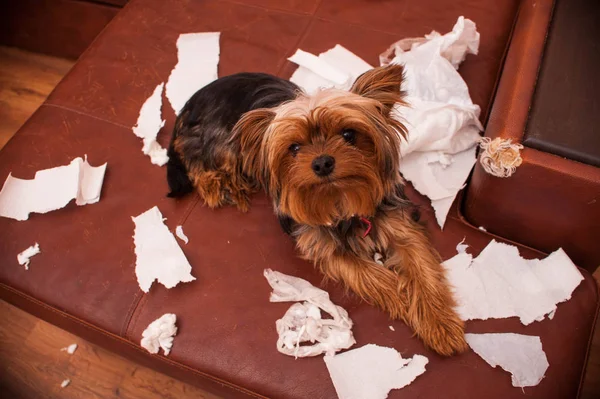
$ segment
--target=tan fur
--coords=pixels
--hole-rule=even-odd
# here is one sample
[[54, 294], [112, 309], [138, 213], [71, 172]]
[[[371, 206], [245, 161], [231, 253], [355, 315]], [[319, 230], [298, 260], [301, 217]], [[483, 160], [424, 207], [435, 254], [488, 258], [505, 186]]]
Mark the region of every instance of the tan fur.
[[[190, 169], [190, 177], [209, 206], [218, 206], [233, 202], [242, 210], [247, 210], [247, 199], [258, 181], [272, 197], [277, 214], [292, 218], [297, 224], [294, 233], [300, 253], [318, 267], [326, 277], [342, 283], [367, 302], [383, 309], [393, 318], [400, 318], [409, 325], [428, 347], [443, 355], [461, 352], [467, 348], [463, 324], [454, 310], [455, 304], [437, 253], [427, 238], [422, 228], [408, 216], [403, 201], [398, 199], [395, 189], [402, 182], [398, 171], [400, 138], [406, 131], [400, 122], [390, 116], [394, 105], [403, 101], [400, 89], [403, 72], [402, 66], [393, 65], [368, 71], [357, 79], [350, 92], [332, 89], [323, 90], [312, 96], [303, 95], [274, 109], [261, 109], [247, 112], [233, 128], [232, 143], [239, 143], [239, 158], [225, 153], [223, 166], [216, 172]], [[341, 235], [335, 226], [356, 216], [372, 218], [372, 233], [365, 237], [360, 234]], [[314, 158], [327, 154], [335, 160], [335, 170], [326, 177], [317, 176], [310, 166]], [[355, 142], [348, 143], [341, 134], [349, 129], [357, 132]], [[376, 252], [384, 254], [385, 266], [378, 265], [372, 258]]]

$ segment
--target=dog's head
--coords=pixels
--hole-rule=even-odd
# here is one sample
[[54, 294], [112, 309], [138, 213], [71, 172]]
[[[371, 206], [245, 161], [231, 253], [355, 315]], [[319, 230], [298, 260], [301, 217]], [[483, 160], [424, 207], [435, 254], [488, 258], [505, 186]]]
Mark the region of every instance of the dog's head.
[[257, 179], [273, 198], [278, 214], [289, 216], [299, 223], [311, 225], [330, 225], [353, 216], [371, 216], [385, 196], [393, 191], [400, 178], [398, 170], [400, 134], [405, 135], [404, 125], [389, 116], [394, 104], [402, 101], [401, 85], [404, 69], [397, 64], [370, 70], [359, 77], [349, 92], [335, 89], [324, 89], [312, 96], [303, 95], [274, 109], [259, 109], [246, 113], [234, 127], [234, 136], [240, 143], [245, 173]]

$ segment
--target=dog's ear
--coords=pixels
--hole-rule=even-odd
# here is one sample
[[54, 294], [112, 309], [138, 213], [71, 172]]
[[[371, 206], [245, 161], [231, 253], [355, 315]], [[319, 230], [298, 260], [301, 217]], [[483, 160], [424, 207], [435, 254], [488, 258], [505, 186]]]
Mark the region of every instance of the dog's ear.
[[264, 136], [275, 116], [275, 113], [267, 109], [257, 109], [245, 113], [236, 124], [232, 130], [232, 140], [240, 144], [240, 151], [242, 155], [244, 173], [255, 178], [264, 185], [267, 181], [267, 177], [266, 152], [263, 146]]
[[404, 78], [404, 69], [402, 65], [390, 64], [391, 65], [374, 68], [364, 73], [356, 79], [350, 91], [361, 96], [373, 99], [379, 102], [383, 105], [383, 114], [388, 117], [395, 103], [403, 103], [404, 94], [401, 90], [401, 85]]

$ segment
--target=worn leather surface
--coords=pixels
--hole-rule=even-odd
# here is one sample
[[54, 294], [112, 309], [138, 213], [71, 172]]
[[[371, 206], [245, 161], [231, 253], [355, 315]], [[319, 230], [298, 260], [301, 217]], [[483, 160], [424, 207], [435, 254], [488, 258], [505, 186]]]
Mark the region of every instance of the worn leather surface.
[[[109, 162], [100, 203], [80, 207], [70, 204], [62, 210], [42, 215], [32, 215], [27, 222], [0, 219], [0, 295], [28, 311], [136, 361], [218, 393], [224, 397], [331, 398], [336, 396], [322, 358], [296, 360], [277, 353], [275, 323], [290, 305], [268, 303], [270, 289], [261, 272], [267, 267], [307, 279], [327, 289], [336, 303], [345, 307], [355, 323], [354, 332], [359, 345], [373, 343], [394, 347], [407, 357], [420, 352], [431, 359], [425, 374], [403, 390], [392, 392], [389, 397], [455, 398], [518, 397], [523, 391], [511, 386], [509, 373], [490, 367], [472, 352], [444, 360], [426, 349], [401, 322], [390, 322], [383, 313], [361, 302], [334, 284], [321, 284], [321, 276], [295, 253], [293, 242], [281, 232], [266, 196], [257, 194], [247, 215], [228, 207], [214, 211], [203, 206], [193, 194], [181, 200], [166, 199], [165, 169], [151, 164], [141, 152], [141, 141], [131, 133], [141, 105], [157, 84], [166, 80], [176, 61], [175, 41], [179, 33], [217, 30], [222, 31], [220, 76], [244, 70], [269, 72], [288, 77], [294, 69], [285, 59], [298, 47], [317, 53], [340, 43], [375, 65], [379, 53], [401, 37], [426, 34], [433, 29], [446, 33], [460, 14], [476, 20], [482, 32], [481, 55], [468, 58], [461, 69], [475, 100], [485, 109], [490, 102], [517, 10], [517, 2], [474, 1], [460, 0], [453, 3], [427, 1], [248, 1], [249, 6], [236, 2], [135, 0], [129, 3], [87, 52], [41, 108], [0, 153], [0, 180], [11, 171], [16, 177], [31, 178], [36, 170], [68, 163], [73, 158], [87, 153], [92, 165]], [[598, 302], [596, 285], [588, 272], [585, 280], [575, 291], [572, 300], [560, 305], [555, 318], [524, 327], [515, 319], [468, 322], [468, 332], [513, 332], [540, 336], [551, 366], [540, 386], [524, 390], [527, 397], [563, 399], [577, 394]], [[191, 243], [182, 246], [197, 280], [169, 290], [155, 284], [147, 295], [140, 292], [134, 275], [133, 224], [130, 218], [156, 205], [160, 208], [170, 229], [181, 224]], [[420, 205], [434, 244], [445, 259], [455, 255], [455, 245], [465, 237], [475, 255], [494, 237], [467, 223], [454, 206], [443, 233], [436, 226], [428, 201], [408, 187], [409, 196]], [[177, 313], [179, 330], [170, 357], [148, 355], [138, 346], [143, 328], [166, 312]], [[27, 273], [16, 263], [16, 254], [37, 240], [43, 252], [35, 257]], [[175, 117], [166, 103], [162, 114], [168, 121], [159, 138], [165, 144]], [[524, 257], [540, 257], [544, 254], [520, 245]]]
[[[510, 178], [503, 179], [488, 175], [477, 162], [468, 188], [463, 210], [467, 219], [473, 224], [484, 227], [496, 234], [547, 252], [562, 247], [577, 264], [593, 272], [600, 264], [600, 248], [598, 242], [600, 228], [600, 168], [578, 162], [532, 148], [526, 147], [521, 153], [524, 162]], [[501, 137], [518, 143], [523, 142], [528, 118], [553, 120], [557, 114], [550, 109], [543, 115], [529, 113], [536, 88], [536, 82], [543, 55], [545, 41], [554, 3], [550, 0], [524, 2], [517, 23], [485, 135], [492, 138]], [[562, 130], [560, 134], [572, 136], [573, 141], [577, 140], [580, 134], [575, 125]], [[565, 99], [557, 92], [546, 104]], [[594, 115], [581, 115], [580, 123], [584, 124]], [[550, 80], [546, 85], [561, 87]], [[546, 79], [542, 73], [539, 79]]]
[[0, 4], [0, 43], [7, 46], [11, 46], [64, 58], [77, 59], [118, 12], [120, 10], [113, 3], [123, 3], [127, 0], [114, 0], [105, 2], [72, 0], [3, 0]]
[[548, 36], [526, 133], [523, 141], [526, 146], [573, 160], [600, 167], [600, 137], [597, 133], [598, 118], [600, 114], [600, 102], [597, 101], [600, 90], [600, 48], [597, 44], [597, 40], [600, 35], [600, 2], [593, 0], [557, 0]]

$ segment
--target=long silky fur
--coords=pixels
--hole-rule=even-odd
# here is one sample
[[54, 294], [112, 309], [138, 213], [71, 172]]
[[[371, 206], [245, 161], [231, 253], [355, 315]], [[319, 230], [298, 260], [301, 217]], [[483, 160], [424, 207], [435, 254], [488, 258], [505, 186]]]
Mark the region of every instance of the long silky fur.
[[[400, 137], [407, 134], [401, 122], [391, 116], [394, 105], [403, 102], [403, 94], [400, 89], [403, 77], [403, 66], [391, 65], [368, 71], [359, 77], [349, 92], [333, 89], [322, 90], [311, 96], [302, 93], [291, 83], [267, 75], [243, 74], [221, 79], [199, 91], [186, 105], [178, 119], [169, 152], [176, 155], [168, 163], [168, 177], [172, 196], [190, 191], [184, 176], [210, 207], [233, 204], [243, 211], [248, 210], [250, 193], [262, 187], [272, 198], [275, 211], [283, 229], [295, 239], [301, 256], [310, 261], [328, 278], [343, 284], [364, 300], [386, 311], [391, 317], [404, 320], [428, 347], [445, 356], [466, 350], [463, 323], [454, 310], [455, 304], [437, 253], [427, 238], [424, 228], [415, 219], [415, 208], [402, 193], [402, 180], [399, 174]], [[312, 169], [312, 161], [320, 155], [328, 155], [336, 161], [333, 172], [325, 177], [317, 176]], [[350, 143], [341, 134], [349, 130], [357, 133]], [[379, 265], [373, 258], [375, 253], [383, 254], [384, 266]], [[371, 231], [366, 237], [364, 220], [369, 220]]]

